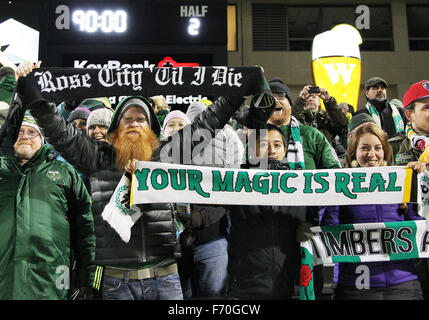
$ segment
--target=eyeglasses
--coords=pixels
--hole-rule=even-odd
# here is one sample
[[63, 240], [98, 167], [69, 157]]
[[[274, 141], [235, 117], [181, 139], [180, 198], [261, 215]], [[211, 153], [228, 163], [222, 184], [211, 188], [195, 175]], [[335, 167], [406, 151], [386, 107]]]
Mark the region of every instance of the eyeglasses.
[[18, 136], [18, 137], [22, 137], [25, 134], [27, 134], [28, 137], [33, 138], [37, 137], [39, 134], [37, 130], [29, 129], [30, 130], [20, 129]]
[[285, 93], [273, 93], [274, 98], [279, 99], [277, 100], [282, 100], [282, 99], [286, 98], [286, 97]]

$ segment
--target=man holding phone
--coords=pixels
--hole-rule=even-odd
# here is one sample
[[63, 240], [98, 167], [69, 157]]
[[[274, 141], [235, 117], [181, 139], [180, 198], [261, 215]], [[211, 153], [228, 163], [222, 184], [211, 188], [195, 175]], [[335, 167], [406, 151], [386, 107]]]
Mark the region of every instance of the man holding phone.
[[[335, 98], [331, 96], [325, 88], [309, 85], [304, 86], [294, 104], [294, 114], [298, 114], [297, 119], [301, 122], [305, 124], [316, 128], [324, 134], [331, 145], [336, 135], [340, 134], [343, 130], [347, 130], [348, 119], [347, 118], [338, 106]], [[326, 111], [321, 108], [320, 100], [323, 100], [326, 110]]]

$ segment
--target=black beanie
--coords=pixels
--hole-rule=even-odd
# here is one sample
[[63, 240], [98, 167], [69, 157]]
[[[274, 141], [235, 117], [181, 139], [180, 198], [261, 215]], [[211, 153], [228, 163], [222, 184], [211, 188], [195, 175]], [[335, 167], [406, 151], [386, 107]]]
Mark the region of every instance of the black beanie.
[[288, 99], [291, 106], [293, 105], [292, 99], [291, 95], [290, 90], [286, 84], [279, 78], [278, 79], [277, 77], [270, 80], [269, 83], [270, 88], [273, 94], [280, 93], [284, 93], [287, 99]]

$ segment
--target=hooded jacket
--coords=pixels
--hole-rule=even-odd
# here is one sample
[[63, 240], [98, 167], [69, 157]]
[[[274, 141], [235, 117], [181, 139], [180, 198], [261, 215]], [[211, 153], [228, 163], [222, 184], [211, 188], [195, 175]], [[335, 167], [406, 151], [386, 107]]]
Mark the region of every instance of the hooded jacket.
[[[180, 254], [179, 246], [176, 235], [176, 215], [169, 203], [142, 205], [142, 216], [134, 225], [131, 230], [131, 237], [128, 243], [123, 242], [117, 234], [101, 216], [104, 208], [109, 201], [123, 173], [115, 169], [115, 154], [113, 146], [105, 142], [94, 141], [65, 122], [54, 106], [48, 103], [39, 103], [31, 107], [31, 112], [41, 128], [45, 137], [66, 160], [85, 175], [89, 182], [89, 188], [93, 203], [93, 209], [96, 237], [96, 263], [107, 266], [120, 266], [126, 264], [130, 264], [142, 267], [164, 260], [166, 264], [172, 263]], [[243, 97], [221, 97], [214, 103], [213, 107], [200, 115], [189, 127], [192, 133], [201, 128], [207, 129], [214, 135], [215, 130], [222, 128], [231, 116], [243, 101]], [[155, 151], [152, 160], [159, 161], [161, 152], [166, 143], [170, 143], [170, 147], [179, 150], [181, 146], [189, 145], [193, 146], [199, 142], [192, 141], [192, 136], [183, 134], [183, 129], [175, 134], [178, 139], [168, 140], [162, 143]], [[140, 97], [127, 97], [116, 107], [108, 133], [114, 131], [118, 126], [123, 109], [129, 99], [137, 99], [146, 103], [147, 99]], [[151, 128], [159, 136], [160, 127], [152, 108], [149, 104]]]
[[[414, 220], [420, 220], [424, 218], [418, 216], [415, 204], [408, 204], [408, 211], [405, 213], [399, 210], [399, 204], [386, 204], [382, 205], [361, 205], [339, 206], [330, 206], [321, 208], [320, 213], [320, 225], [327, 225], [365, 223], [388, 222]], [[396, 261], [357, 263], [339, 263], [334, 273], [334, 281], [342, 285], [355, 287], [357, 278], [362, 274], [356, 272], [356, 268], [361, 265], [367, 266], [369, 269], [370, 281], [370, 288], [383, 287], [388, 287], [409, 281], [418, 279], [412, 260], [398, 260]]]
[[78, 276], [77, 283], [81, 286], [92, 287], [95, 268], [95, 241], [93, 217], [91, 210], [91, 199], [82, 181], [72, 167], [55, 159], [55, 154], [44, 144], [31, 160], [22, 167], [14, 156], [0, 158], [0, 299], [67, 299], [69, 282], [71, 251], [72, 246], [78, 265]]

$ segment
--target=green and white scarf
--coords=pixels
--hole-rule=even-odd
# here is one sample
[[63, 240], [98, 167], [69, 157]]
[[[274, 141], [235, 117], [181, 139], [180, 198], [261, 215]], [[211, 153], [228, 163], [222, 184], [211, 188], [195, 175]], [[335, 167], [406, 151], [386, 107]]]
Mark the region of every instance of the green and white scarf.
[[[395, 126], [396, 132], [398, 133], [404, 131], [404, 123], [402, 118], [396, 106], [388, 102], [388, 105], [391, 107], [392, 111], [392, 116]], [[366, 106], [365, 106], [371, 116], [376, 122], [379, 127], [382, 128], [380, 115], [379, 114], [376, 108], [373, 106], [368, 102], [367, 101]]]
[[291, 134], [289, 138], [289, 142], [287, 152], [287, 160], [290, 166], [291, 170], [301, 169], [305, 169], [304, 154], [302, 143], [299, 126], [300, 124], [298, 120], [295, 117], [291, 116], [290, 124]]

